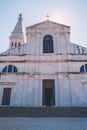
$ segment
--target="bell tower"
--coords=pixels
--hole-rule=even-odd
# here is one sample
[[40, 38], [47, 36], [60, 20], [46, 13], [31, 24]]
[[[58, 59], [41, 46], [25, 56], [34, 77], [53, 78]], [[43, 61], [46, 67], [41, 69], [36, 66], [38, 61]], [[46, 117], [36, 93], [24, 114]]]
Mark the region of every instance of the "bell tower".
[[11, 48], [9, 49], [17, 47], [23, 44], [24, 44], [24, 35], [22, 29], [22, 14], [19, 14], [19, 17], [16, 25], [12, 33], [11, 34], [10, 38], [9, 36], [10, 42], [9, 48]]

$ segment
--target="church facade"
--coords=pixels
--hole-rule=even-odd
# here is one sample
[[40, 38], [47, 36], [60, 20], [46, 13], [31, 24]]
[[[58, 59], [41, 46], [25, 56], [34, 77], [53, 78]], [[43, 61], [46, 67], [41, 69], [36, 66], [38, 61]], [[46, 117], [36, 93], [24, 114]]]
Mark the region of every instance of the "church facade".
[[8, 106], [39, 107], [45, 106], [66, 107], [75, 107], [79, 106], [83, 107], [87, 106], [87, 50], [86, 48], [70, 42], [70, 27], [68, 26], [53, 22], [49, 20], [44, 21], [28, 27], [26, 29], [26, 44], [24, 41], [24, 35], [22, 29], [22, 15], [20, 14], [16, 25], [14, 29], [9, 38], [10, 42], [8, 50], [0, 54], [0, 106]]

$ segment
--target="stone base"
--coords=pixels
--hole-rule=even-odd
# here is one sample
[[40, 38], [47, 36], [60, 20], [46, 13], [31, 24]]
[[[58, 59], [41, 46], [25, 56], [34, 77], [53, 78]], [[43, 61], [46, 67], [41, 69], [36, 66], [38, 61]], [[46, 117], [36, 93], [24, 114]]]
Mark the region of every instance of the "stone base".
[[0, 107], [0, 117], [87, 117], [87, 107]]

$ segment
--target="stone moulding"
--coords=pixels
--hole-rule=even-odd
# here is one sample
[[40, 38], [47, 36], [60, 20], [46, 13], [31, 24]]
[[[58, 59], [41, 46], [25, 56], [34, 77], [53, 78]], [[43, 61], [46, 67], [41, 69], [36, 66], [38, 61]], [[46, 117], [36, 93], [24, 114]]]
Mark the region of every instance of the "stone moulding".
[[17, 83], [11, 82], [0, 82], [0, 86], [15, 86], [16, 84]]

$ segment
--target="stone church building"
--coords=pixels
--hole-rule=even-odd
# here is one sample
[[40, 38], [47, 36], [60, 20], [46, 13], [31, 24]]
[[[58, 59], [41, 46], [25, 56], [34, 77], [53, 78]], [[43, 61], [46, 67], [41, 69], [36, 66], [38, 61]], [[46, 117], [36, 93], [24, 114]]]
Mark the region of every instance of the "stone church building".
[[44, 21], [31, 26], [26, 27], [26, 42], [25, 44], [24, 35], [22, 29], [22, 15], [20, 14], [16, 25], [14, 29], [9, 38], [10, 42], [8, 50], [0, 54], [0, 106], [8, 106], [39, 107], [45, 106], [66, 107], [80, 106], [84, 107], [87, 106], [87, 49], [74, 43], [70, 42], [70, 27], [68, 26], [53, 22], [49, 20]]

